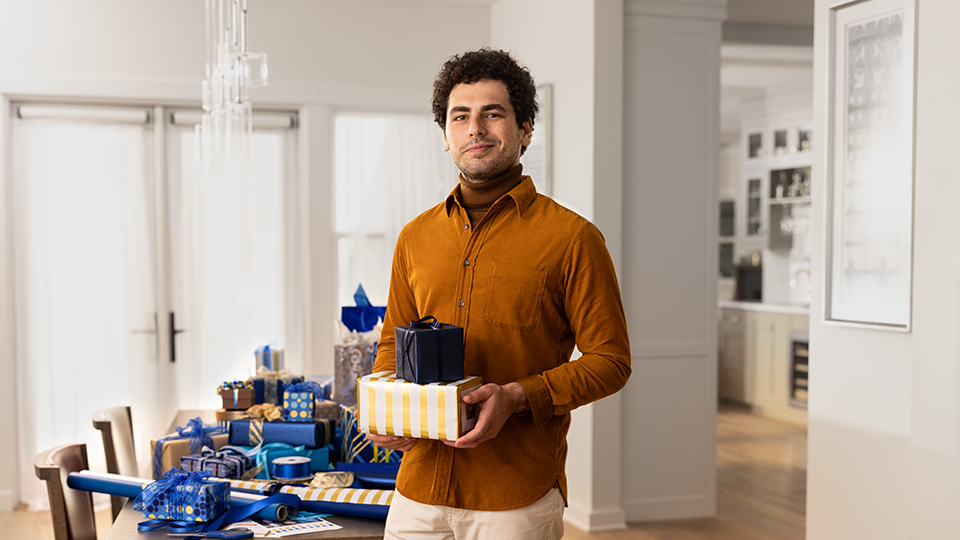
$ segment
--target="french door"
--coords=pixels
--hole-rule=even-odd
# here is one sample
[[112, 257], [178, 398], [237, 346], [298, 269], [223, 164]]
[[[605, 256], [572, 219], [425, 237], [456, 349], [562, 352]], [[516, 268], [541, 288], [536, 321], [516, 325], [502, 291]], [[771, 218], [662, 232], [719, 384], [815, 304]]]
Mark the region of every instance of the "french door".
[[215, 389], [220, 382], [246, 377], [255, 346], [271, 342], [287, 345], [297, 311], [288, 305], [299, 284], [297, 257], [300, 236], [296, 211], [295, 132], [288, 127], [254, 131], [249, 162], [230, 163], [219, 173], [203, 173], [193, 158], [193, 129], [169, 122], [175, 116], [163, 108], [46, 108], [15, 104], [10, 137], [14, 311], [17, 377], [17, 440], [19, 500], [40, 508], [46, 504], [44, 486], [33, 478], [32, 459], [39, 451], [63, 443], [86, 442], [92, 469], [105, 471], [102, 444], [91, 424], [91, 414], [104, 406], [131, 405], [139, 468], [143, 476], [149, 475], [150, 451], [148, 441], [163, 434], [177, 409], [216, 408]]

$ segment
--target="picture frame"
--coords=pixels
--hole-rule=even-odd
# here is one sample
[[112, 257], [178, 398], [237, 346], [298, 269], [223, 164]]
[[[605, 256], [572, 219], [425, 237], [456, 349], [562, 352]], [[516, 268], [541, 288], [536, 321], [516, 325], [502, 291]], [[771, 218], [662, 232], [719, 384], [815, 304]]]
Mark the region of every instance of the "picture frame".
[[521, 159], [524, 169], [523, 173], [531, 177], [539, 192], [552, 197], [552, 111], [553, 89], [551, 84], [537, 85], [537, 99], [539, 106], [539, 111], [534, 124], [534, 130], [530, 145], [526, 149]]
[[830, 8], [827, 120], [827, 153], [825, 222], [824, 320], [828, 323], [910, 332], [912, 305], [912, 267], [915, 116], [916, 0], [856, 0], [840, 3]]

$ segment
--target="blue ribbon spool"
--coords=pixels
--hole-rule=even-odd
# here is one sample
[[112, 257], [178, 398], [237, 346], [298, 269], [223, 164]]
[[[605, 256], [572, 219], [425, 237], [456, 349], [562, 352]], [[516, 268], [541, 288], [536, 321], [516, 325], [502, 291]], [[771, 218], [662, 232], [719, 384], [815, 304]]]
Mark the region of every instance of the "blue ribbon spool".
[[304, 456], [286, 456], [277, 458], [272, 461], [271, 474], [273, 478], [290, 481], [297, 480], [309, 480], [313, 475], [310, 469], [311, 459]]

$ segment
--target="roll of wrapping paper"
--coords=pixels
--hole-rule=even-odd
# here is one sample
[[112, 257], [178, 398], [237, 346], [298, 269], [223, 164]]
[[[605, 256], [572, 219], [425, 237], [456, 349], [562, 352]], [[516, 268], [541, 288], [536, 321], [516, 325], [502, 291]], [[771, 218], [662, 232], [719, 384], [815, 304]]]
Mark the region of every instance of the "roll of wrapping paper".
[[[280, 486], [276, 483], [213, 478], [209, 480], [228, 482], [231, 487], [230, 492], [231, 500], [239, 504], [249, 504], [257, 501], [268, 495], [276, 492], [297, 495], [301, 500], [300, 509], [311, 512], [335, 514], [354, 517], [385, 520], [394, 491], [388, 490], [342, 488], [311, 488], [304, 486]], [[134, 498], [150, 480], [105, 473], [83, 471], [68, 474], [68, 486], [72, 488]], [[262, 517], [258, 514], [261, 519], [275, 520], [278, 518]]]
[[[67, 484], [70, 488], [125, 497], [132, 499], [138, 495], [145, 486], [153, 482], [152, 480], [144, 479], [113, 474], [88, 471], [81, 471], [68, 474]], [[297, 513], [297, 509], [280, 504], [274, 504], [263, 509], [251, 517], [273, 521], [282, 521]], [[238, 492], [231, 488], [231, 504], [240, 505], [252, 504], [267, 497], [257, 494]]]
[[260, 494], [285, 493], [296, 495], [301, 499], [301, 509], [306, 511], [346, 515], [356, 517], [385, 520], [392, 500], [394, 490], [344, 488], [315, 488], [304, 486], [282, 485], [269, 482], [235, 480], [231, 479], [215, 479], [231, 483], [231, 493], [243, 492]]

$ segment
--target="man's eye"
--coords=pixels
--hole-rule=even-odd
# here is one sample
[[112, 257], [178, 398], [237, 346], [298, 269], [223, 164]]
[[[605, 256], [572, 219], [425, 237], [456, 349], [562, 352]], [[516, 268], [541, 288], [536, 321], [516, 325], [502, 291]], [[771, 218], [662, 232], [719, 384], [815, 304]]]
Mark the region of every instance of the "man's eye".
[[456, 121], [463, 120], [467, 117], [464, 115], [458, 115], [454, 117], [455, 122]]

